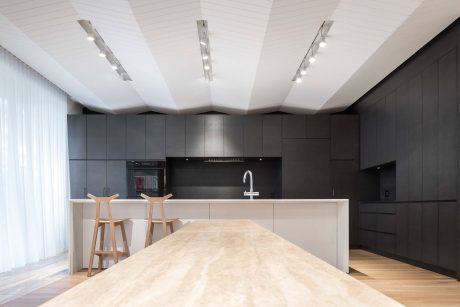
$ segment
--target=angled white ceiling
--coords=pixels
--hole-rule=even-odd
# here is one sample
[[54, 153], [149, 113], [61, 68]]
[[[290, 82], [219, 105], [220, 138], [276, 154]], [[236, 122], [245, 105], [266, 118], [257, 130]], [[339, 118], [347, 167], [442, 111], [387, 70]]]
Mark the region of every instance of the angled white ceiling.
[[[460, 16], [460, 0], [166, 0], [34, 0], [1, 0], [0, 5], [0, 44], [65, 91], [75, 100], [92, 109], [115, 113], [151, 110], [169, 113], [187, 113], [216, 110], [232, 113], [248, 113], [281, 110], [299, 113], [310, 113], [342, 110], [355, 101], [452, 22]], [[96, 46], [85, 39], [85, 33], [78, 23], [78, 19], [89, 19], [105, 40], [132, 78], [132, 82], [122, 81], [104, 58], [99, 58]], [[322, 22], [328, 19], [335, 21], [327, 37], [328, 46], [321, 50], [303, 82], [299, 84], [290, 81]], [[204, 80], [196, 23], [200, 19], [207, 19], [209, 26], [214, 82]]]

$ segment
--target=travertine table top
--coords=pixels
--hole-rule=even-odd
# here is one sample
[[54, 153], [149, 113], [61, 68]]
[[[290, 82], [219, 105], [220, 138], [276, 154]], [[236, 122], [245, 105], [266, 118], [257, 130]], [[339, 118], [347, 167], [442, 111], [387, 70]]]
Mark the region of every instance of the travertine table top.
[[351, 277], [275, 234], [252, 222], [244, 220], [231, 220], [196, 221], [114, 266], [47, 302], [42, 306], [240, 306], [400, 306], [397, 302]]

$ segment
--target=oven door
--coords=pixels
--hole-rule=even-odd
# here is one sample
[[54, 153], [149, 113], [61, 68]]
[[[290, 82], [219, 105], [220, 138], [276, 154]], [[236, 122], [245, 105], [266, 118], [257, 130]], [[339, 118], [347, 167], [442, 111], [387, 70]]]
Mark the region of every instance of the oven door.
[[152, 197], [157, 196], [163, 196], [164, 192], [164, 169], [128, 169], [128, 198], [140, 198], [141, 193], [145, 194]]

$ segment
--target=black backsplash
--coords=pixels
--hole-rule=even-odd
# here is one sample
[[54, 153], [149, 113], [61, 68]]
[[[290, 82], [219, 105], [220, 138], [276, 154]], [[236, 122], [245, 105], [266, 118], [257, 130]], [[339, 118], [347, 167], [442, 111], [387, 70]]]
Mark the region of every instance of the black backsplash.
[[167, 160], [167, 191], [174, 194], [174, 198], [179, 199], [242, 199], [244, 190], [249, 191], [249, 176], [245, 184], [243, 184], [243, 176], [246, 170], [252, 171], [253, 175], [253, 189], [261, 194], [258, 198], [264, 199], [277, 198], [281, 198], [281, 158], [265, 158], [261, 161], [258, 159], [244, 159], [244, 162], [204, 162], [203, 159], [195, 159], [175, 158]]

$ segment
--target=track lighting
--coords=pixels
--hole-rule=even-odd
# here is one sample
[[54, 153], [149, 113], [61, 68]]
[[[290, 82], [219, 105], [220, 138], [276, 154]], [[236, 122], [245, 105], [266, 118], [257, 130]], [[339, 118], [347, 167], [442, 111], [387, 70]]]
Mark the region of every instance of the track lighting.
[[327, 46], [327, 44], [324, 37], [323, 37], [319, 44], [319, 47], [323, 48]]
[[87, 35], [86, 37], [88, 41], [93, 41], [99, 50], [99, 56], [106, 59], [110, 63], [111, 67], [119, 76], [122, 80], [127, 81], [133, 81], [128, 74], [114, 54], [95, 28], [93, 26], [89, 20], [78, 20], [78, 22], [82, 28], [83, 28]]
[[213, 80], [212, 65], [211, 55], [210, 51], [211, 51], [209, 38], [208, 31], [208, 24], [206, 20], [197, 20], [197, 26], [199, 43], [201, 54], [203, 68], [204, 72], [204, 76], [206, 80], [211, 81]]
[[333, 21], [324, 21], [321, 25], [309, 47], [298, 68], [292, 80], [298, 83], [302, 83], [302, 76], [306, 75], [308, 66], [313, 63], [317, 60], [315, 55], [317, 54], [319, 48], [324, 48], [327, 44], [325, 39], [327, 34], [332, 26]]

